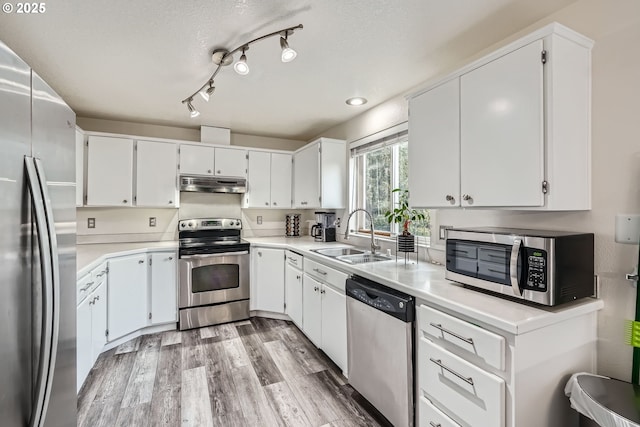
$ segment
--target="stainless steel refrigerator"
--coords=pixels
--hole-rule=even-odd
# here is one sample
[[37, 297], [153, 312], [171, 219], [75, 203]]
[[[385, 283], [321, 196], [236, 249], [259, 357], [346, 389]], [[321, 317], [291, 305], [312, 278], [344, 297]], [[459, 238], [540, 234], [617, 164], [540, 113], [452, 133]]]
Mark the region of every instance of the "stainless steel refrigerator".
[[23, 61], [0, 41], [0, 425], [7, 427], [40, 426], [67, 427], [76, 425], [76, 327], [75, 323], [76, 301], [75, 286], [76, 274], [75, 155], [75, 114], [53, 90]]

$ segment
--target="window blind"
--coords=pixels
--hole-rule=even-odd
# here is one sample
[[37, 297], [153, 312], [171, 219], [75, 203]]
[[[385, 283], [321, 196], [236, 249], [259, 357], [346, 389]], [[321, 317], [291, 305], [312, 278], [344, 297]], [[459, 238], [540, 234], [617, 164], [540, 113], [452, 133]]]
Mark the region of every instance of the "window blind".
[[354, 157], [370, 152], [389, 146], [401, 143], [407, 141], [408, 137], [408, 130], [405, 129], [401, 131], [364, 144], [351, 148], [351, 157]]

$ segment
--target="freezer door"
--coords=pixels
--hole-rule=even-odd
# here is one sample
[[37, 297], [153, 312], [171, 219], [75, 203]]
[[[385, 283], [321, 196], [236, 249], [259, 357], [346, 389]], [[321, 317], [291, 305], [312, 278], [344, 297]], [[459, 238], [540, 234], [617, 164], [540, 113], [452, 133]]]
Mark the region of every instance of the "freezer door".
[[0, 405], [1, 425], [9, 427], [23, 427], [29, 420], [32, 404], [31, 400], [32, 388], [29, 379], [33, 377], [32, 362], [32, 311], [31, 274], [31, 222], [24, 170], [24, 157], [31, 154], [30, 137], [30, 68], [6, 46], [0, 42], [0, 234], [0, 332]]
[[75, 114], [66, 104], [36, 73], [32, 71], [32, 146], [33, 156], [39, 160], [44, 170], [54, 220], [59, 262], [60, 291], [59, 300], [59, 336], [52, 388], [44, 425], [49, 427], [76, 425], [76, 262], [75, 163]]

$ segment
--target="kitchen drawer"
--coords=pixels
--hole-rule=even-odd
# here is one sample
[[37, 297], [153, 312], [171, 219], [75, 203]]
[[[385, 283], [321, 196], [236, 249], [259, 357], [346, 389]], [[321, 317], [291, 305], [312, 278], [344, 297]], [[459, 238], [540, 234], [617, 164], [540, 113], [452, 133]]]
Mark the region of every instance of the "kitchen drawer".
[[421, 336], [419, 344], [418, 362], [420, 394], [425, 394], [433, 403], [444, 411], [456, 415], [462, 424], [467, 424], [476, 427], [505, 427], [505, 384], [504, 380], [483, 370], [426, 339]]
[[92, 274], [87, 274], [77, 281], [77, 293], [76, 304], [80, 304], [91, 292], [91, 290], [95, 284], [95, 282], [93, 279]]
[[506, 341], [504, 337], [442, 312], [424, 305], [419, 305], [417, 314], [418, 326], [422, 335], [437, 342], [445, 341], [450, 344], [447, 348], [462, 357], [471, 356], [482, 359], [487, 364], [503, 371], [505, 370], [506, 348]]
[[419, 416], [418, 427], [462, 427], [458, 424], [437, 408], [428, 400], [422, 396], [420, 396], [419, 401], [420, 406], [419, 411]]
[[107, 263], [105, 262], [100, 265], [100, 266], [96, 268], [91, 271], [92, 279], [94, 283], [90, 289], [92, 291], [98, 287], [98, 286], [106, 281], [107, 277]]
[[301, 255], [294, 252], [288, 250], [287, 252], [286, 250], [286, 259], [288, 264], [294, 267], [302, 270], [303, 268], [303, 263], [304, 257]]
[[348, 275], [339, 271], [314, 261], [307, 258], [304, 262], [304, 272], [322, 282], [330, 285], [343, 293], [345, 292], [345, 286]]

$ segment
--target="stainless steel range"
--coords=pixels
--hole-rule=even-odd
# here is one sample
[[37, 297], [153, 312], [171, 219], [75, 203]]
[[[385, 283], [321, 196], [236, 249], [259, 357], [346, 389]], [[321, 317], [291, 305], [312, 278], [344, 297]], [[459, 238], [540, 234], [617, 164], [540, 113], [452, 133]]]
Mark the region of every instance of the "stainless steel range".
[[249, 252], [250, 244], [241, 239], [241, 223], [239, 219], [200, 218], [179, 221], [179, 329], [182, 330], [240, 320], [249, 318], [249, 277], [250, 259]]

